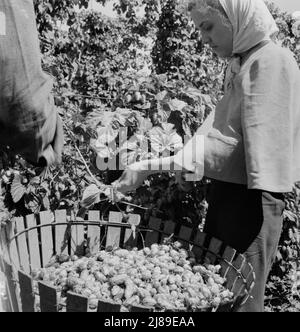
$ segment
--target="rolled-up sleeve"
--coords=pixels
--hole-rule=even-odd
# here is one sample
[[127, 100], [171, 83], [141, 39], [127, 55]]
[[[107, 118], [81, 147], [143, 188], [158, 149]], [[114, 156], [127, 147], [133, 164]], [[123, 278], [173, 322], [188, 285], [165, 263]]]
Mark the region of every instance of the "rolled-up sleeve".
[[198, 181], [202, 179], [204, 175], [205, 153], [205, 139], [208, 133], [212, 127], [215, 115], [215, 111], [212, 111], [206, 119], [202, 125], [191, 139], [187, 141], [182, 150], [177, 153], [174, 158], [175, 166], [175, 170], [180, 171], [188, 171], [194, 173], [193, 178]]
[[58, 125], [60, 119], [51, 94], [53, 83], [51, 77], [44, 73], [41, 66], [41, 55], [32, 0], [0, 0], [0, 10], [2, 22], [5, 26], [0, 35], [0, 146], [11, 146], [15, 153], [21, 154], [24, 158], [33, 163], [38, 164], [43, 160], [50, 164], [54, 163], [55, 155], [53, 148], [53, 143], [57, 135]]

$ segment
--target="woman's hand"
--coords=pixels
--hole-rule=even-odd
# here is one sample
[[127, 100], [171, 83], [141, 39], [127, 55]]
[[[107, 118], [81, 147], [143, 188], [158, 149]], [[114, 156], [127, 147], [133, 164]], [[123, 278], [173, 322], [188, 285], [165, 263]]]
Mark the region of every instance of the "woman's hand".
[[141, 170], [139, 167], [139, 163], [138, 163], [130, 165], [130, 166], [125, 170], [120, 178], [112, 184], [114, 188], [123, 194], [134, 191], [142, 185], [143, 183], [152, 172], [150, 171]]
[[192, 190], [194, 182], [188, 180], [189, 176], [190, 175], [194, 173], [188, 172], [176, 172], [175, 176], [176, 178], [176, 182], [178, 185], [179, 189], [180, 189], [185, 192], [188, 192]]

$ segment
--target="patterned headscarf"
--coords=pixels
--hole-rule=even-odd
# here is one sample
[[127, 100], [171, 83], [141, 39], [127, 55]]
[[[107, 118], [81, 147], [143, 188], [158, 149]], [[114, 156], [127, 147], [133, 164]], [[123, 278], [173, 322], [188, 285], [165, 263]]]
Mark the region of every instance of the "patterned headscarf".
[[239, 73], [241, 65], [241, 60], [240, 55], [243, 54], [264, 41], [270, 41], [272, 35], [278, 31], [278, 28], [275, 21], [263, 0], [219, 0], [226, 13], [233, 28], [233, 53], [227, 72], [225, 86], [226, 89], [230, 88], [232, 80], [237, 73]]

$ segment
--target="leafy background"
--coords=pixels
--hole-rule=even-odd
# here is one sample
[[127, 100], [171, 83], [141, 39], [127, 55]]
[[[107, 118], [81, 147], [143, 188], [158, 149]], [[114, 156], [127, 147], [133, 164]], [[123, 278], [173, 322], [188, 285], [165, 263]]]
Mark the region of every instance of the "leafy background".
[[[117, 19], [105, 17], [101, 13], [88, 10], [88, 0], [34, 0], [44, 70], [53, 76], [55, 101], [64, 122], [65, 136], [65, 146], [62, 165], [58, 168], [52, 167], [46, 170], [35, 169], [19, 157], [12, 155], [8, 148], [1, 151], [0, 165], [1, 173], [1, 222], [5, 223], [12, 217], [48, 210], [64, 209], [77, 213], [80, 209], [80, 202], [87, 187], [98, 181], [109, 184], [118, 178], [122, 172], [108, 170], [117, 163], [127, 162], [174, 153], [181, 148], [185, 138], [193, 135], [221, 98], [226, 62], [218, 59], [202, 42], [200, 35], [189, 18], [183, 13], [182, 0], [119, 0], [115, 6]], [[151, 176], [132, 196], [132, 204], [144, 206], [148, 210], [132, 209], [142, 215], [145, 223], [152, 216], [197, 228], [203, 226], [208, 205], [206, 199], [210, 184], [209, 178], [181, 189], [176, 182], [174, 173]], [[299, 251], [299, 210], [300, 186], [296, 185], [293, 192], [287, 195], [284, 227], [276, 261], [269, 279], [266, 295], [266, 311], [299, 311], [299, 274], [297, 278]], [[300, 66], [300, 36], [295, 29], [297, 22], [291, 15], [282, 12], [273, 4], [268, 5], [280, 28], [276, 41], [291, 50]], [[104, 202], [93, 207], [103, 210], [116, 208]], [[138, 16], [136, 12], [143, 5], [145, 9], [145, 17]], [[124, 133], [130, 144], [124, 145], [120, 132]], [[98, 0], [103, 4], [110, 0]], [[148, 151], [149, 141], [152, 149]], [[126, 207], [121, 206], [127, 214]]]

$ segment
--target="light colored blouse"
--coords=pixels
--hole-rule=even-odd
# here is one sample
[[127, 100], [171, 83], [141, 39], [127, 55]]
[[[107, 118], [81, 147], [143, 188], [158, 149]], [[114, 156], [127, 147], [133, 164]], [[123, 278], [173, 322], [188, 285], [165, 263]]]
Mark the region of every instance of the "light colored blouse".
[[[291, 192], [295, 182], [300, 181], [300, 71], [292, 53], [271, 42], [249, 54], [238, 75], [233, 78], [231, 86], [226, 92], [223, 98], [217, 106], [215, 112], [204, 123], [190, 142], [175, 157], [175, 162], [188, 170], [210, 178], [226, 182], [247, 185], [249, 189], [258, 189], [273, 192]], [[193, 144], [198, 148], [191, 154]]]

